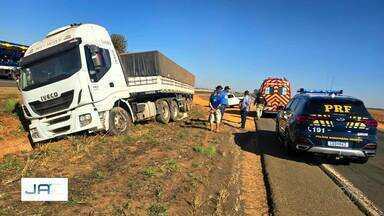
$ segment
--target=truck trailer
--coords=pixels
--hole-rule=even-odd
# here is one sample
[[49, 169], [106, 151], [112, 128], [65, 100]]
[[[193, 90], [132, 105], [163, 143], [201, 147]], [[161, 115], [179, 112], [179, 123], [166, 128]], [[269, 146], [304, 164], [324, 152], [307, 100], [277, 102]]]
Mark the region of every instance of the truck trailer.
[[184, 117], [189, 110], [194, 92], [195, 76], [174, 62], [158, 51], [118, 54], [114, 48], [110, 37], [106, 29], [94, 24], [73, 24], [49, 32], [44, 39], [31, 45], [21, 60], [21, 75], [18, 83], [22, 96], [22, 106], [25, 117], [30, 120], [29, 131], [33, 142], [38, 142], [82, 131], [106, 131], [113, 135], [126, 133], [131, 125], [136, 122], [153, 119], [165, 124], [171, 121], [177, 121]]

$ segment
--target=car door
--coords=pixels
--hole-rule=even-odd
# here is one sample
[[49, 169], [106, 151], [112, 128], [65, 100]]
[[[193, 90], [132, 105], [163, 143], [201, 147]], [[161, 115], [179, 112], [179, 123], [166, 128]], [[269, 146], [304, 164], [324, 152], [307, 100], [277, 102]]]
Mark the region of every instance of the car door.
[[286, 129], [288, 126], [289, 121], [293, 114], [294, 110], [294, 109], [297, 105], [299, 100], [298, 98], [295, 98], [288, 103], [286, 108], [279, 113], [279, 125], [281, 134], [284, 134]]
[[235, 105], [234, 102], [234, 95], [232, 94], [228, 94], [228, 105], [231, 106]]

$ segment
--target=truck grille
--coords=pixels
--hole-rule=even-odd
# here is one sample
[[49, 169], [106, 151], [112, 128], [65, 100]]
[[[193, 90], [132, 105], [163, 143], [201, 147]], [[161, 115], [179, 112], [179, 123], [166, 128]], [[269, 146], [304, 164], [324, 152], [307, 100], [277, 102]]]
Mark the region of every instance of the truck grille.
[[29, 104], [32, 110], [36, 113], [40, 115], [43, 115], [59, 111], [68, 108], [71, 104], [73, 100], [74, 90], [73, 90], [62, 93], [60, 97], [46, 101], [43, 102], [39, 101], [34, 101], [30, 103]]

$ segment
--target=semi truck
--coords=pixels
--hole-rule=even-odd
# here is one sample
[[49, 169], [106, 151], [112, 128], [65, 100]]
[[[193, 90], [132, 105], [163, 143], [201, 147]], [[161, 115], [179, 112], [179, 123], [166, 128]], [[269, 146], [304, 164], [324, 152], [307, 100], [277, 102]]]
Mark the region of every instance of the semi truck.
[[104, 27], [93, 24], [72, 24], [49, 32], [44, 39], [33, 44], [29, 47], [21, 61], [21, 74], [18, 83], [22, 98], [22, 109], [26, 118], [30, 120], [29, 130], [31, 138], [34, 143], [83, 131], [93, 132], [98, 131], [105, 131], [113, 135], [123, 134], [127, 132], [132, 124], [136, 122], [154, 119], [166, 125], [169, 121], [177, 121], [184, 117], [190, 108], [194, 90], [195, 76], [174, 62], [158, 51], [118, 54], [115, 49], [108, 33]]

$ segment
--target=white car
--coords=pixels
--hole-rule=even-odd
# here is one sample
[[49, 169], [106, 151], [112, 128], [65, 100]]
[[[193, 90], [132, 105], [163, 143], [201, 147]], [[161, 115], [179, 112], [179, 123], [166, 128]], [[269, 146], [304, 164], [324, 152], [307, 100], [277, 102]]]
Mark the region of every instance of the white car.
[[240, 99], [233, 94], [231, 93], [229, 93], [228, 96], [228, 105], [229, 107], [238, 106], [240, 102]]

